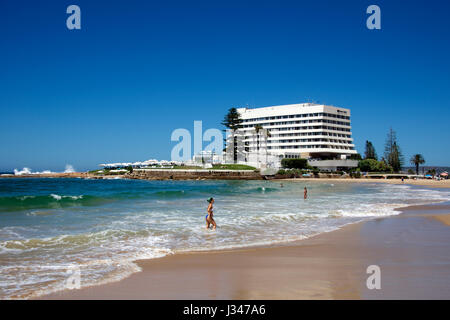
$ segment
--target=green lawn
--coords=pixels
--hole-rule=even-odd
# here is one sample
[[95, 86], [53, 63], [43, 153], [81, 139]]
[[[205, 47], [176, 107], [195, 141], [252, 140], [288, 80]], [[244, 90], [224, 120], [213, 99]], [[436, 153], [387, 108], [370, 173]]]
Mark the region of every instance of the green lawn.
[[203, 169], [203, 167], [197, 166], [173, 166], [173, 169], [182, 169], [186, 170]]
[[211, 169], [220, 170], [256, 170], [256, 168], [251, 166], [239, 164], [221, 164], [219, 165], [213, 165], [213, 168]]
[[97, 169], [99, 170], [94, 170], [88, 171], [89, 174], [100, 175], [121, 175], [125, 173], [126, 172], [112, 172], [108, 169]]
[[[96, 170], [93, 170], [87, 172], [90, 174], [99, 174], [104, 172], [104, 170], [100, 169]], [[100, 172], [101, 171], [103, 172]]]

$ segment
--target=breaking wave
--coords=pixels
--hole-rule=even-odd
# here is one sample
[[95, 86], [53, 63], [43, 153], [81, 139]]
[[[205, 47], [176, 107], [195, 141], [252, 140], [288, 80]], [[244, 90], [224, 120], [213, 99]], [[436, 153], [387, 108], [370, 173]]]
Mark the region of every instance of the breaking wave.
[[[39, 171], [33, 172], [30, 168], [26, 167], [25, 166], [22, 170], [14, 169], [14, 175], [18, 176], [25, 175], [31, 175], [48, 174], [57, 173], [50, 170]], [[65, 169], [63, 173], [74, 173], [75, 171], [74, 167], [72, 165], [68, 164], [66, 164]]]

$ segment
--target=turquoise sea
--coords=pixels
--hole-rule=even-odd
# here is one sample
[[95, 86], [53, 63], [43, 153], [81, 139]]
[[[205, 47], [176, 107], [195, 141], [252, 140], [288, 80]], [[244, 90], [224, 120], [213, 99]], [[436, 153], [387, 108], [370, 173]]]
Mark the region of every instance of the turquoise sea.
[[[114, 179], [110, 180], [15, 178], [0, 179], [0, 299], [17, 298], [29, 298], [64, 289], [71, 270], [75, 267], [80, 271], [80, 286], [85, 286], [117, 281], [141, 269], [133, 262], [138, 259], [150, 259], [180, 252], [278, 244], [302, 239], [366, 219], [398, 214], [394, 209], [408, 205], [430, 203], [450, 200], [450, 191], [437, 189], [375, 183], [333, 183], [320, 181], [286, 182], [265, 181], [150, 181]], [[214, 209], [218, 230], [205, 230], [206, 199], [211, 196], [216, 199]], [[307, 185], [309, 196], [306, 202], [303, 198], [303, 189]]]

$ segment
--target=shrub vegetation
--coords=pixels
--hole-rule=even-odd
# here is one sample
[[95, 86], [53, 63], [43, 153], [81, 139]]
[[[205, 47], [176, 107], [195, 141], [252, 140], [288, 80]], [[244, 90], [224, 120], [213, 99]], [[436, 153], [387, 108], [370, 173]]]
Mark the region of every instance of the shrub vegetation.
[[308, 168], [307, 160], [305, 159], [300, 158], [292, 159], [284, 158], [286, 159], [282, 159], [281, 164], [283, 168], [299, 169], [303, 169]]

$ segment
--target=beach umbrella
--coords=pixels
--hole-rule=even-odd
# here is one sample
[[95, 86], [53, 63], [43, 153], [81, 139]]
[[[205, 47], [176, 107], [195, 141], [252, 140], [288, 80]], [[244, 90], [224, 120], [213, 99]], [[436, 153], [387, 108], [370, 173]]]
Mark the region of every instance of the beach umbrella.
[[448, 176], [448, 172], [444, 172], [439, 175], [443, 176]]

